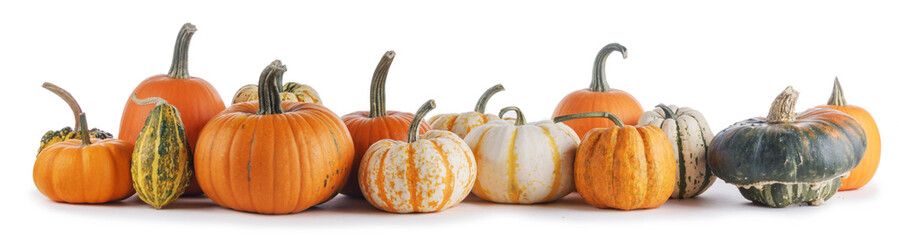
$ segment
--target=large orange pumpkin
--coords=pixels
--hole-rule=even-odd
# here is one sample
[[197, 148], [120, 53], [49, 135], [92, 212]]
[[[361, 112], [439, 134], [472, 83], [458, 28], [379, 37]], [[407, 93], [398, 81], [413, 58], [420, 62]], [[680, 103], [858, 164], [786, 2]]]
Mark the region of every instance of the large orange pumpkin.
[[[623, 57], [627, 59], [627, 49], [623, 46], [617, 43], [611, 43], [602, 48], [597, 55], [595, 60], [594, 67], [593, 79], [589, 88], [578, 90], [569, 94], [562, 99], [554, 110], [553, 117], [572, 114], [599, 111], [609, 112], [619, 117], [625, 125], [636, 125], [643, 112], [642, 108], [638, 101], [628, 93], [624, 91], [610, 88], [607, 82], [605, 74], [605, 63], [609, 55], [615, 51], [621, 52]], [[564, 123], [570, 127], [582, 138], [589, 131], [595, 128], [605, 128], [614, 126], [613, 122], [607, 119], [599, 118], [587, 118], [583, 119], [573, 119]]]
[[676, 181], [676, 164], [670, 143], [662, 130], [655, 126], [624, 126], [622, 121], [612, 114], [605, 112], [592, 112], [555, 117], [554, 121], [558, 122], [587, 117], [605, 117], [617, 125], [610, 128], [594, 129], [587, 133], [578, 148], [574, 165], [575, 188], [589, 204], [601, 208], [611, 208], [625, 210], [655, 208], [664, 203], [669, 197], [674, 189]]
[[276, 81], [287, 69], [277, 59], [262, 72], [259, 83], [259, 101], [234, 104], [212, 119], [201, 132], [195, 154], [195, 172], [201, 188], [211, 200], [224, 207], [242, 211], [270, 214], [281, 214], [298, 212], [328, 200], [335, 196], [346, 181], [351, 167], [354, 151], [351, 138], [344, 123], [333, 112], [319, 104], [290, 101], [281, 102]]
[[[340, 192], [343, 194], [358, 198], [363, 196], [358, 184], [357, 175], [360, 160], [371, 145], [379, 140], [388, 139], [403, 141], [407, 140], [407, 130], [414, 117], [413, 113], [386, 110], [385, 84], [387, 74], [395, 56], [395, 51], [387, 51], [383, 56], [375, 71], [371, 82], [370, 93], [370, 111], [359, 111], [348, 114], [341, 117], [352, 135], [355, 152], [352, 169], [347, 183]], [[431, 129], [427, 123], [421, 123], [418, 133], [423, 134]]]
[[[181, 29], [177, 38], [172, 64], [168, 74], [163, 74], [152, 76], [140, 83], [128, 97], [123, 113], [120, 126], [119, 138], [129, 143], [134, 144], [151, 110], [154, 105], [141, 106], [131, 102], [131, 95], [135, 95], [139, 98], [158, 97], [166, 99], [168, 103], [176, 107], [180, 112], [191, 149], [196, 150], [196, 143], [200, 132], [206, 123], [214, 116], [226, 107], [215, 88], [203, 79], [196, 77], [191, 77], [188, 73], [187, 65], [188, 49], [191, 37], [196, 30], [194, 25], [186, 22]], [[184, 195], [193, 195], [202, 194], [194, 177]]]
[[878, 167], [880, 160], [881, 146], [879, 130], [876, 123], [871, 114], [861, 107], [847, 104], [838, 79], [835, 79], [832, 94], [827, 105], [817, 106], [820, 108], [829, 108], [843, 112], [855, 119], [863, 127], [867, 141], [867, 145], [865, 153], [859, 165], [850, 171], [849, 177], [841, 180], [842, 184], [839, 191], [857, 189], [867, 184], [873, 177]]
[[79, 114], [80, 139], [72, 139], [50, 145], [38, 154], [33, 170], [33, 179], [36, 186], [42, 194], [54, 201], [73, 203], [101, 203], [120, 200], [128, 197], [134, 194], [130, 170], [131, 157], [133, 146], [127, 142], [117, 139], [106, 139], [102, 140], [90, 137], [84, 112]]

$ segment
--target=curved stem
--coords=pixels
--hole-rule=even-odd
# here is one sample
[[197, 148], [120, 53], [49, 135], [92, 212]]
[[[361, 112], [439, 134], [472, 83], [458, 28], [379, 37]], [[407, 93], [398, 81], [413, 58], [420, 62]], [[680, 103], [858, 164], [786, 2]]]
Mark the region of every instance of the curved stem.
[[280, 60], [275, 60], [265, 68], [260, 76], [257, 93], [258, 93], [259, 108], [256, 115], [280, 114], [284, 112], [283, 108], [281, 107], [280, 90], [277, 85], [277, 80], [287, 71], [286, 66], [282, 64]]
[[488, 101], [492, 96], [498, 92], [503, 91], [505, 90], [502, 84], [497, 84], [490, 88], [485, 92], [481, 95], [477, 102], [476, 106], [474, 110], [476, 112], [483, 114], [485, 113], [486, 105]]
[[829, 105], [840, 106], [846, 106], [847, 104], [840, 84], [838, 78], [835, 77], [833, 89], [832, 94], [827, 104]]
[[627, 57], [627, 49], [623, 46], [617, 43], [610, 43], [602, 48], [597, 55], [594, 63], [593, 78], [589, 90], [595, 92], [608, 92], [610, 88], [607, 82], [605, 72], [605, 64], [607, 59], [612, 52], [616, 51], [620, 52], [625, 60]]
[[372, 78], [370, 90], [370, 112], [369, 117], [372, 118], [386, 116], [386, 106], [385, 87], [387, 74], [395, 56], [395, 52], [391, 50], [385, 53], [377, 66]]
[[503, 115], [509, 111], [512, 111], [516, 112], [516, 117], [515, 126], [519, 126], [527, 124], [526, 123], [525, 117], [519, 108], [514, 106], [510, 106], [502, 109], [501, 110], [499, 114], [500, 119]]
[[798, 97], [799, 92], [795, 90], [789, 85], [783, 92], [779, 94], [772, 104], [766, 121], [769, 123], [783, 123], [794, 122], [796, 119], [796, 113], [794, 112], [796, 101]]
[[665, 118], [668, 119], [676, 118], [674, 117], [676, 116], [675, 112], [666, 105], [664, 104], [659, 104], [655, 107], [661, 108], [665, 114]]
[[136, 94], [132, 94], [131, 99], [135, 104], [140, 105], [145, 105], [154, 104], [158, 106], [159, 105], [167, 104], [167, 101], [161, 98], [157, 97], [151, 97], [144, 99], [138, 99], [137, 95]]
[[411, 123], [408, 131], [407, 140], [408, 143], [413, 143], [419, 140], [419, 129], [420, 125], [426, 114], [432, 110], [436, 107], [435, 101], [432, 98], [425, 103], [417, 110]]
[[191, 38], [197, 29], [192, 23], [185, 23], [180, 30], [176, 40], [172, 63], [168, 73], [168, 77], [176, 79], [189, 79], [190, 77], [188, 70], [188, 50]]
[[81, 121], [79, 116], [82, 112], [80, 106], [71, 94], [62, 88], [54, 84], [48, 82], [44, 82], [42, 87], [52, 92], [64, 100], [68, 104], [72, 111], [74, 115], [75, 120], [74, 131], [79, 131], [81, 126]]
[[583, 118], [587, 118], [598, 117], [606, 118], [612, 121], [616, 126], [620, 127], [624, 127], [622, 120], [613, 114], [608, 112], [603, 112], [590, 112], [573, 114], [560, 116], [553, 118], [553, 121], [556, 123], [571, 120]]
[[86, 114], [82, 112], [82, 113], [79, 114], [79, 123], [81, 138], [82, 142], [81, 146], [86, 146], [92, 144], [90, 139], [91, 137], [90, 132], [88, 129], [86, 118]]

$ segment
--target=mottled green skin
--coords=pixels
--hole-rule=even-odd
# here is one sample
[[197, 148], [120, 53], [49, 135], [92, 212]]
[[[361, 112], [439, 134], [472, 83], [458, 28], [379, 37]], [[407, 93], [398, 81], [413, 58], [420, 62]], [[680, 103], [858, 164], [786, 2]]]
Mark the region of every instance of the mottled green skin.
[[176, 108], [167, 104], [162, 104], [152, 109], [136, 141], [132, 155], [132, 163], [131, 170], [134, 187], [140, 199], [158, 209], [172, 202], [182, 195], [190, 181], [193, 170], [191, 160], [192, 158], [185, 131], [179, 114]]
[[[43, 135], [41, 139], [41, 143], [39, 147], [38, 154], [45, 148], [55, 143], [65, 141], [71, 139], [80, 139], [81, 137], [80, 132], [74, 132], [72, 128], [67, 126], [57, 131], [48, 131]], [[113, 135], [100, 129], [94, 128], [89, 130], [91, 138], [104, 139], [108, 139], [113, 138]]]
[[756, 203], [778, 208], [782, 208], [797, 203], [808, 203], [811, 205], [819, 205], [833, 196], [837, 191], [841, 185], [841, 180], [839, 176], [830, 181], [823, 182], [818, 186], [813, 187], [810, 183], [788, 184], [777, 183], [760, 186], [762, 188], [754, 187], [748, 188], [738, 187], [743, 197]]
[[[738, 122], [723, 130], [714, 137], [708, 151], [709, 165], [715, 175], [728, 183], [739, 185], [750, 185], [766, 182], [809, 183], [828, 181], [835, 179], [857, 166], [864, 154], [866, 146], [866, 138], [863, 129], [854, 119], [836, 110], [814, 108], [798, 114], [796, 122], [784, 123], [767, 123], [764, 118], [755, 118]], [[783, 206], [806, 201], [801, 195], [811, 191], [807, 185], [799, 184], [793, 192], [783, 192], [792, 196], [771, 197], [766, 193], [756, 193], [746, 190], [743, 195], [748, 199], [771, 199], [758, 202], [771, 206]]]

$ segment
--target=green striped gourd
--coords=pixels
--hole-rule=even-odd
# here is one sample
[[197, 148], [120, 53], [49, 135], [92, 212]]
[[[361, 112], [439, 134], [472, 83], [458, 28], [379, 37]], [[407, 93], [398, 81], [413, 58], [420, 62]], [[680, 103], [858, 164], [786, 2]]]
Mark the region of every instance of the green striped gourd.
[[150, 111], [144, 126], [137, 138], [132, 156], [132, 162], [131, 171], [134, 187], [140, 199], [157, 209], [159, 209], [175, 200], [183, 194], [190, 181], [192, 173], [191, 154], [181, 117], [177, 109], [161, 98], [153, 97], [145, 99], [137, 99], [136, 95], [132, 95], [132, 101], [139, 105], [155, 104], [156, 106]]
[[707, 164], [706, 155], [707, 147], [714, 136], [709, 127], [703, 115], [699, 112], [690, 108], [659, 104], [655, 109], [644, 113], [638, 121], [638, 125], [651, 125], [659, 127], [666, 135], [672, 146], [677, 166], [677, 176], [675, 190], [671, 193], [671, 198], [681, 199], [694, 197], [700, 195], [714, 183], [715, 177]]
[[[55, 143], [62, 142], [71, 139], [81, 139], [80, 122], [79, 116], [82, 112], [80, 106], [70, 93], [63, 89], [51, 83], [45, 82], [42, 87], [54, 93], [64, 100], [70, 107], [75, 117], [75, 129], [67, 126], [57, 131], [49, 130], [41, 138], [38, 154], [45, 148]], [[111, 133], [95, 128], [89, 130], [90, 137], [100, 139], [108, 139], [113, 137]]]

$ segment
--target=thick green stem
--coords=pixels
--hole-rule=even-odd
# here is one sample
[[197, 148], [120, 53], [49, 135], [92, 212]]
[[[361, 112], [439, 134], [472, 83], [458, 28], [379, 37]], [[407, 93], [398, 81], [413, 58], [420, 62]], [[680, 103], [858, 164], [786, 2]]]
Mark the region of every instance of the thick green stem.
[[832, 94], [827, 104], [829, 105], [840, 106], [846, 106], [847, 104], [840, 84], [838, 78], [835, 78], [834, 83]]
[[617, 43], [612, 43], [605, 46], [601, 49], [597, 55], [594, 63], [593, 78], [589, 90], [595, 92], [608, 92], [610, 89], [606, 79], [605, 68], [605, 64], [607, 59], [612, 52], [616, 51], [621, 52], [623, 58], [627, 59], [627, 49], [623, 46]]
[[676, 115], [675, 112], [666, 105], [664, 104], [659, 104], [655, 106], [663, 110], [666, 119], [670, 119], [675, 118]]
[[277, 80], [287, 71], [286, 66], [282, 64], [280, 60], [275, 60], [263, 70], [258, 83], [258, 94], [259, 108], [256, 115], [280, 114], [284, 112], [283, 108], [281, 107], [280, 90], [277, 85]]
[[169, 71], [167, 75], [169, 78], [180, 79], [189, 79], [190, 77], [188, 70], [188, 51], [191, 38], [197, 29], [193, 24], [185, 23], [180, 30], [176, 40], [172, 63]]
[[42, 87], [52, 92], [64, 100], [68, 104], [72, 111], [74, 115], [75, 120], [74, 131], [79, 131], [81, 126], [80, 114], [82, 113], [80, 106], [71, 94], [62, 88], [48, 82], [44, 82]]
[[766, 121], [769, 123], [784, 123], [795, 122], [797, 114], [794, 111], [799, 92], [795, 90], [789, 85], [781, 94], [779, 94], [772, 104]]
[[425, 103], [417, 110], [411, 123], [408, 131], [407, 140], [408, 143], [413, 143], [419, 140], [419, 128], [422, 121], [428, 112], [432, 111], [436, 106], [435, 102], [432, 98]]
[[90, 132], [88, 129], [86, 118], [86, 114], [82, 112], [82, 113], [79, 114], [79, 120], [80, 118], [79, 124], [82, 143], [81, 146], [87, 146], [91, 144], [92, 144], [90, 139], [91, 137]]
[[140, 99], [135, 95], [137, 94], [132, 94], [131, 99], [135, 104], [143, 106], [143, 105], [147, 105], [152, 104], [159, 106], [160, 105], [167, 104], [167, 101], [161, 98], [157, 97], [151, 97], [144, 99]]
[[571, 120], [583, 118], [590, 118], [597, 117], [606, 118], [612, 121], [615, 125], [619, 127], [623, 127], [624, 125], [621, 119], [611, 113], [598, 111], [599, 112], [590, 112], [573, 114], [560, 116], [553, 118], [553, 121], [556, 123]]
[[387, 51], [382, 57], [373, 75], [370, 90], [370, 111], [369, 118], [375, 118], [387, 115], [385, 89], [386, 79], [391, 65], [395, 56], [395, 51]]
[[527, 124], [526, 123], [525, 117], [519, 108], [514, 106], [509, 106], [509, 107], [502, 108], [498, 115], [501, 119], [503, 115], [509, 111], [514, 111], [516, 114], [516, 120], [514, 124], [515, 126], [519, 126]]
[[484, 114], [486, 109], [486, 105], [488, 101], [492, 96], [498, 92], [503, 91], [505, 90], [502, 84], [497, 84], [490, 88], [485, 92], [482, 94], [478, 100], [475, 108], [474, 111], [479, 113]]

